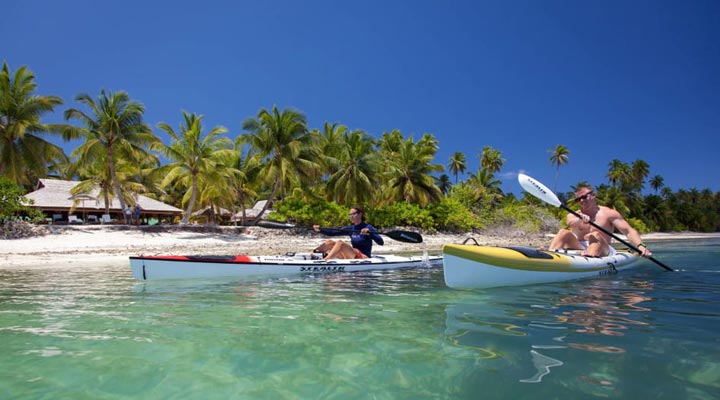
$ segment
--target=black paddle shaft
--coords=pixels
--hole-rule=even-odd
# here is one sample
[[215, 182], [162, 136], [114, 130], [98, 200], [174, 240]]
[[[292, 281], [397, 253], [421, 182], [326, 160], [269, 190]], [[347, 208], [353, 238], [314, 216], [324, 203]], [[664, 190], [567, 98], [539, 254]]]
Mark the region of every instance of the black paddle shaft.
[[[424, 238], [418, 233], [410, 231], [398, 230], [392, 230], [390, 231], [375, 231], [374, 233], [385, 235], [395, 240], [408, 243], [422, 243]], [[273, 221], [263, 220], [256, 224], [261, 227], [273, 229], [292, 229], [294, 228], [312, 230], [312, 227], [291, 224]], [[349, 234], [357, 231], [350, 229], [328, 228], [323, 228], [331, 231], [347, 233]]]

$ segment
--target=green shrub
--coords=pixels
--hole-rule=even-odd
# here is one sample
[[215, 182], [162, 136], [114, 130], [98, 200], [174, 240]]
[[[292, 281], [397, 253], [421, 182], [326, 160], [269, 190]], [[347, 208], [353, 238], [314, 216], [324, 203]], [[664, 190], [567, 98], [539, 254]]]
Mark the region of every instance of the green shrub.
[[268, 217], [268, 219], [279, 221], [286, 221], [301, 225], [311, 226], [315, 224], [327, 227], [330, 226], [341, 226], [348, 225], [349, 222], [347, 214], [350, 207], [341, 206], [334, 202], [327, 202], [319, 200], [315, 201], [308, 201], [301, 199], [287, 198], [274, 204], [274, 210]]
[[546, 208], [524, 203], [512, 202], [497, 210], [493, 215], [493, 219], [492, 224], [495, 226], [510, 227], [530, 233], [551, 232], [555, 231], [559, 229], [560, 224], [556, 217]]
[[23, 189], [5, 177], [0, 177], [0, 221], [22, 220], [36, 222], [42, 220], [43, 214], [40, 210], [33, 209], [27, 206], [27, 204], [32, 204], [32, 201], [27, 199], [23, 196]]
[[368, 221], [373, 225], [377, 227], [408, 226], [417, 227], [430, 230], [435, 228], [435, 223], [429, 209], [424, 209], [417, 205], [401, 202], [391, 204], [379, 207], [368, 213]]
[[440, 203], [431, 205], [428, 208], [432, 217], [435, 222], [435, 229], [443, 231], [454, 232], [467, 232], [476, 229], [482, 229], [484, 225], [479, 217], [471, 212], [462, 202], [456, 199], [444, 197]]

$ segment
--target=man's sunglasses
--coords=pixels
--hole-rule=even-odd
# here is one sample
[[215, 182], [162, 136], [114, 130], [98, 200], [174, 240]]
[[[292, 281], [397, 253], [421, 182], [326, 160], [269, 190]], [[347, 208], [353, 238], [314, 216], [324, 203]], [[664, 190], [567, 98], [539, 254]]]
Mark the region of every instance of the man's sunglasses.
[[588, 198], [594, 194], [595, 193], [591, 191], [583, 195], [576, 197], [575, 198], [576, 201], [580, 201], [588, 199]]

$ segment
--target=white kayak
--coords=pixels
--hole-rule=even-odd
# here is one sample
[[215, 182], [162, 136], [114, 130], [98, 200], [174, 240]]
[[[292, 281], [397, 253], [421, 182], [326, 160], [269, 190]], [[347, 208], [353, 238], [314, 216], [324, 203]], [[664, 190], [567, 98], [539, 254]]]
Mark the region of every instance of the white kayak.
[[207, 256], [203, 255], [193, 256], [137, 256], [129, 257], [133, 278], [141, 280], [232, 277], [271, 276], [285, 276], [307, 274], [320, 274], [327, 273], [426, 267], [437, 267], [442, 265], [442, 256], [415, 256], [377, 255], [364, 259], [333, 259], [325, 261], [319, 254], [309, 253], [289, 253], [285, 255], [273, 256], [249, 256], [245, 255], [229, 256]]
[[445, 244], [443, 248], [443, 266], [446, 285], [452, 288], [486, 288], [502, 286], [511, 286], [553, 282], [615, 274], [619, 271], [632, 267], [639, 257], [626, 251], [617, 251], [607, 257], [591, 257], [581, 256], [579, 251], [544, 251], [533, 248], [517, 246], [509, 247], [498, 247], [458, 244]]

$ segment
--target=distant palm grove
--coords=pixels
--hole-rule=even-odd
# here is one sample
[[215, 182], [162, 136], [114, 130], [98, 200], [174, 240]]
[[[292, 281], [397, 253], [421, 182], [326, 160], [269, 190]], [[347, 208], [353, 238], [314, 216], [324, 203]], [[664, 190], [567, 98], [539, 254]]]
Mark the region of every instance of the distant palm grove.
[[[76, 95], [73, 106], [64, 111], [65, 124], [45, 124], [41, 120], [66, 102], [52, 95], [37, 95], [34, 74], [25, 66], [13, 71], [4, 61], [0, 79], [0, 217], [7, 219], [27, 211], [20, 206], [10, 207], [7, 192], [23, 194], [34, 189], [40, 178], [52, 177], [80, 181], [76, 195], [97, 190], [106, 200], [116, 195], [123, 208], [141, 194], [184, 209], [181, 223], [189, 223], [193, 211], [210, 206], [240, 212], [259, 200], [273, 199], [272, 219], [289, 220], [302, 225], [317, 223], [327, 226], [347, 224], [347, 209], [354, 205], [364, 205], [374, 226], [411, 226], [427, 230], [462, 231], [503, 228], [527, 232], [555, 231], [564, 215], [562, 210], [548, 206], [529, 195], [520, 198], [502, 192], [497, 176], [504, 164], [501, 151], [486, 145], [477, 156], [480, 160], [479, 169], [460, 181], [467, 170], [467, 155], [457, 151], [448, 161], [435, 161], [439, 143], [433, 134], [425, 134], [417, 140], [393, 129], [376, 138], [361, 130], [352, 130], [339, 123], [325, 123], [322, 127], [310, 128], [303, 113], [292, 109], [264, 108], [242, 122], [243, 133], [229, 136], [226, 127], [204, 127], [202, 114], [178, 110], [177, 121], [161, 122], [155, 127], [169, 136], [170, 142], [164, 144], [143, 119], [146, 108], [123, 91]], [[720, 231], [720, 197], [711, 190], [672, 190], [664, 186], [662, 176], [650, 176], [650, 165], [639, 159], [628, 163], [615, 159], [608, 163], [607, 182], [595, 187], [599, 202], [621, 211], [639, 231]], [[570, 150], [562, 144], [549, 150], [549, 167], [554, 169], [554, 191], [562, 167], [570, 163]], [[62, 148], [48, 141], [52, 134], [65, 140], [80, 139], [80, 145], [69, 155]], [[588, 182], [579, 182], [566, 193], [557, 193], [561, 200], [570, 200], [575, 187]]]

